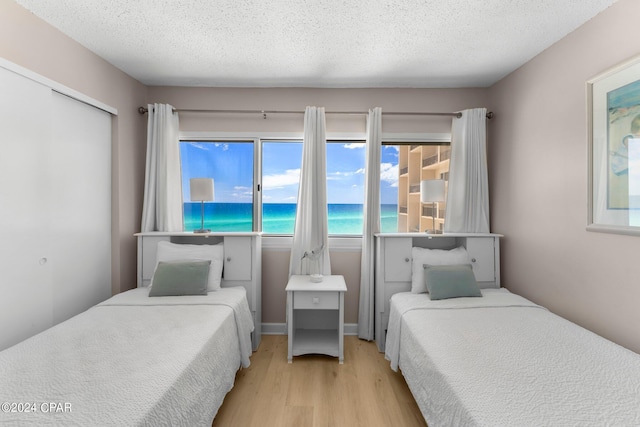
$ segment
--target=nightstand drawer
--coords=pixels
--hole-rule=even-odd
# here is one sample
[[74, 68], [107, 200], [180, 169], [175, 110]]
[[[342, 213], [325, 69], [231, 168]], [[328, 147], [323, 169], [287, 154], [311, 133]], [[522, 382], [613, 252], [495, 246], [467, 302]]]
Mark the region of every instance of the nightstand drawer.
[[295, 291], [293, 297], [293, 309], [332, 309], [339, 310], [339, 292], [317, 292]]

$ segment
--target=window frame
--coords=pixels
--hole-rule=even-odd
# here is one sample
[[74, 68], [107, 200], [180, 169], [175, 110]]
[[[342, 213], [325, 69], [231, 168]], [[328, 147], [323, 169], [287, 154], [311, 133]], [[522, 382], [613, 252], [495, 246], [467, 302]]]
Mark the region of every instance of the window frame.
[[[259, 214], [260, 222], [258, 231], [263, 232], [262, 225], [263, 200], [262, 193], [263, 188], [262, 187], [262, 168], [263, 162], [262, 151], [264, 142], [271, 143], [302, 143], [303, 138], [297, 138], [293, 136], [290, 136], [286, 138], [272, 138], [274, 137], [266, 138], [257, 138], [260, 148], [259, 152], [261, 157], [255, 161], [259, 163], [260, 177], [259, 175], [260, 183], [260, 189], [259, 200], [254, 200], [254, 206], [258, 204], [257, 209], [259, 210]], [[267, 233], [262, 236], [277, 237], [292, 237], [292, 234], [275, 234]], [[297, 206], [297, 199], [296, 204]]]
[[[262, 233], [262, 142], [301, 142], [304, 138], [303, 133], [293, 132], [241, 132], [193, 131], [179, 131], [179, 142], [186, 142], [190, 141], [199, 142], [253, 142], [253, 174], [254, 178], [252, 199], [253, 207], [253, 231]], [[391, 145], [420, 144], [439, 145], [451, 143], [451, 133], [382, 133], [382, 145]], [[329, 235], [329, 249], [338, 249], [342, 251], [357, 251], [361, 250], [362, 235]], [[290, 249], [293, 239], [292, 235], [265, 234], [262, 239], [263, 247], [267, 249], [286, 250]], [[366, 134], [357, 132], [349, 133], [334, 133], [328, 132], [326, 136], [327, 143], [342, 142], [366, 142]]]
[[[397, 134], [396, 138], [385, 138], [383, 134], [382, 146], [409, 146], [410, 153], [413, 145], [428, 146], [434, 146], [438, 147], [443, 146], [451, 146], [451, 134], [429, 134], [416, 139], [410, 138], [403, 138], [401, 134]], [[398, 222], [395, 233], [404, 233], [417, 234], [421, 233], [420, 228], [416, 231], [412, 230], [408, 231], [397, 231], [398, 228], [401, 228], [400, 221], [400, 217], [398, 217]], [[423, 209], [422, 203], [420, 203], [418, 219], [418, 224], [420, 226]], [[398, 215], [400, 215], [400, 200], [398, 200]], [[406, 221], [410, 221], [412, 215], [410, 213], [407, 219], [406, 217]], [[439, 209], [436, 218], [440, 219]], [[449, 151], [449, 156], [446, 160], [450, 160], [450, 148]], [[446, 171], [448, 181], [449, 170]], [[391, 232], [382, 232], [388, 234]]]
[[[260, 158], [258, 161], [260, 164], [260, 173], [262, 169], [264, 162], [262, 155], [263, 145], [265, 143], [296, 143], [303, 144], [303, 138], [295, 138], [291, 137], [286, 139], [280, 138], [259, 138], [260, 144]], [[344, 138], [338, 138], [328, 135], [326, 139], [327, 144], [336, 144], [355, 143], [366, 144], [366, 140], [363, 138], [358, 138], [355, 136], [350, 136], [348, 139]], [[363, 234], [333, 234], [329, 233], [329, 238], [361, 238]], [[260, 231], [263, 231], [262, 226], [263, 198], [261, 193], [259, 202], [260, 220]], [[264, 236], [285, 237], [292, 236], [292, 234], [265, 233]], [[366, 168], [366, 158], [362, 166]], [[263, 177], [261, 173], [260, 178], [262, 180]], [[261, 192], [263, 189], [261, 185]]]
[[[180, 132], [178, 140], [178, 144], [185, 142], [218, 143], [253, 143], [253, 166], [252, 171], [253, 175], [252, 192], [252, 232], [261, 232], [261, 212], [256, 210], [256, 193], [260, 191], [261, 187], [261, 170], [259, 162], [256, 161], [257, 156], [261, 154], [259, 139], [252, 137], [243, 137], [238, 135], [227, 137], [217, 137], [207, 136], [212, 133], [204, 133], [198, 132], [196, 136], [189, 132]], [[180, 176], [182, 180], [182, 162], [180, 168]], [[258, 223], [258, 228], [255, 227]], [[180, 186], [182, 189], [182, 182]], [[184, 218], [183, 225], [184, 227]]]

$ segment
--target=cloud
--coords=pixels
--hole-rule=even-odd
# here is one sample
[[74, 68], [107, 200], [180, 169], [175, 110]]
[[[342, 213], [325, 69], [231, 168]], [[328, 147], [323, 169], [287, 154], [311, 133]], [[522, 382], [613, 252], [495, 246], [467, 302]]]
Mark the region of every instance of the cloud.
[[360, 168], [359, 170], [353, 171], [339, 172], [341, 171], [334, 172], [327, 175], [327, 179], [330, 180], [337, 180], [342, 178], [343, 177], [349, 177], [360, 174], [364, 174], [365, 173], [365, 169], [364, 168]]
[[388, 183], [392, 187], [398, 187], [398, 166], [391, 163], [381, 163], [380, 180]]
[[253, 194], [251, 191], [247, 191], [245, 192], [235, 192], [231, 193], [231, 197], [232, 197], [235, 199], [252, 199]]
[[266, 190], [281, 188], [291, 185], [298, 185], [300, 178], [300, 168], [296, 169], [290, 169], [280, 174], [264, 175], [262, 181], [263, 188]]
[[397, 145], [383, 145], [383, 150], [384, 150], [388, 151], [384, 154], [387, 156], [399, 157], [399, 146]]
[[343, 148], [350, 149], [358, 149], [365, 148], [365, 143], [348, 143], [343, 145]]
[[222, 147], [223, 152], [224, 151], [227, 151], [229, 148], [229, 144], [227, 143], [214, 143], [214, 146], [217, 147]]
[[188, 144], [191, 146], [191, 147], [206, 151], [208, 151], [210, 147], [209, 143], [192, 142]]
[[243, 199], [251, 199], [253, 196], [253, 192], [251, 187], [243, 186], [234, 186], [233, 189], [234, 190], [231, 194], [232, 197], [238, 199], [236, 198]]

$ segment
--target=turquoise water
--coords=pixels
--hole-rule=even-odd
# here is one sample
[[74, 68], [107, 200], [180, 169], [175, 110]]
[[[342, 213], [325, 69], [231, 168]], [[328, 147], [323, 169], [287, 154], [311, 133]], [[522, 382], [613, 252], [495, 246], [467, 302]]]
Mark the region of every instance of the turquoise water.
[[[205, 219], [204, 228], [214, 231], [252, 231], [252, 203], [204, 203], [204, 210]], [[362, 204], [328, 204], [328, 218], [329, 234], [343, 234], [358, 235], [362, 234], [363, 221]], [[263, 233], [268, 234], [293, 234], [295, 220], [296, 204], [288, 204], [264, 203], [263, 208]], [[201, 228], [201, 204], [196, 202], [186, 202], [184, 208], [185, 231], [190, 231]], [[397, 204], [383, 204], [381, 208], [381, 232], [397, 232]]]

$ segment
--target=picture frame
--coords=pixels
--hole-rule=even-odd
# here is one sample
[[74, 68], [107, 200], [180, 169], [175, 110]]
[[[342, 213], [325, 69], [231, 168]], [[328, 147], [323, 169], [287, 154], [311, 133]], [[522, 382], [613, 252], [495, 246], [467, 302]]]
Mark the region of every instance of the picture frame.
[[640, 55], [610, 69], [587, 81], [588, 127], [588, 218], [587, 230], [623, 234], [640, 235]]

